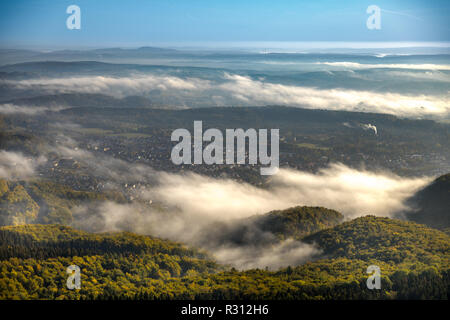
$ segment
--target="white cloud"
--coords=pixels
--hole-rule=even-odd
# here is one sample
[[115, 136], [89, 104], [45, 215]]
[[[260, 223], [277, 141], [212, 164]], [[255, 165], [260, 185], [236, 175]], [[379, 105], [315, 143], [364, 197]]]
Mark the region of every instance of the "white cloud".
[[214, 256], [222, 263], [231, 263], [235, 266], [241, 269], [266, 268], [273, 270], [288, 266], [296, 266], [315, 259], [319, 257], [321, 253], [315, 246], [291, 239], [286, 240], [268, 247], [262, 247], [260, 248], [252, 246], [234, 247], [227, 247], [217, 248], [214, 253]]
[[219, 220], [226, 220], [240, 218], [297, 205], [322, 206], [340, 211], [348, 218], [371, 214], [379, 216], [393, 216], [398, 212], [405, 209], [404, 200], [431, 180], [427, 178], [404, 178], [388, 173], [377, 173], [353, 169], [341, 164], [334, 164], [329, 167], [321, 170], [317, 174], [287, 169], [280, 169], [278, 173], [273, 176], [268, 188], [264, 189], [247, 184], [224, 179], [215, 179], [195, 174], [181, 175], [176, 174], [160, 173], [158, 177], [159, 185], [149, 191], [151, 195], [185, 211], [207, 216], [213, 216]]
[[[266, 189], [226, 179], [217, 179], [194, 174], [185, 175], [159, 172], [154, 172], [156, 184], [144, 189], [140, 196], [140, 200], [154, 200], [163, 205], [166, 209], [160, 211], [159, 206], [154, 207], [143, 201], [137, 201], [127, 204], [121, 204], [106, 202], [93, 206], [81, 206], [74, 210], [78, 226], [96, 231], [127, 230], [183, 242], [207, 250], [213, 254], [219, 262], [229, 264], [242, 269], [267, 267], [274, 269], [291, 265], [296, 265], [318, 258], [321, 252], [312, 245], [289, 239], [279, 242], [274, 241], [274, 236], [259, 235], [269, 241], [253, 241], [238, 245], [226, 241], [222, 232], [215, 232], [211, 227], [221, 223], [236, 223], [240, 219], [264, 213], [276, 209], [283, 209], [298, 205], [321, 206], [338, 210], [348, 219], [369, 214], [380, 216], [394, 216], [406, 208], [404, 201], [420, 188], [427, 184], [431, 179], [427, 178], [404, 178], [386, 173], [377, 173], [352, 169], [340, 164], [335, 164], [315, 174], [292, 170], [281, 169]], [[262, 231], [252, 230], [257, 233]]]
[[94, 154], [88, 151], [74, 147], [70, 139], [49, 150], [62, 156], [71, 157], [87, 166], [91, 174], [104, 177], [117, 184], [133, 180], [148, 186], [141, 191], [141, 197], [146, 200], [155, 200], [186, 214], [212, 218], [214, 220], [226, 221], [241, 218], [298, 205], [322, 206], [340, 211], [348, 218], [371, 214], [379, 216], [392, 216], [405, 209], [404, 200], [431, 181], [431, 178], [405, 178], [386, 172], [375, 172], [354, 169], [338, 163], [322, 169], [315, 174], [307, 172], [281, 168], [276, 175], [271, 176], [266, 188], [260, 188], [250, 184], [229, 179], [214, 178], [192, 173], [179, 174], [156, 171], [144, 164], [133, 164], [105, 155]]
[[20, 106], [12, 104], [1, 104], [0, 107], [0, 114], [15, 114], [34, 115], [44, 113], [48, 111], [59, 111], [65, 109], [61, 107], [51, 107], [53, 108], [45, 107], [39, 107], [35, 106], [31, 107], [27, 106]]
[[131, 95], [146, 95], [152, 90], [185, 90], [189, 91], [198, 90], [203, 90], [209, 88], [209, 81], [198, 79], [184, 79], [177, 77], [169, 76], [147, 75], [137, 75], [132, 77], [87, 76], [74, 77], [68, 78], [55, 78], [35, 79], [21, 80], [17, 81], [7, 80], [3, 81], [23, 89], [34, 88], [38, 87], [48, 91], [65, 92], [79, 92], [108, 94], [119, 97]]
[[271, 83], [256, 80], [243, 76], [226, 74], [225, 76], [229, 81], [219, 86], [222, 90], [228, 91], [235, 98], [242, 101], [259, 105], [278, 104], [297, 106], [320, 109], [356, 111], [385, 113], [408, 117], [434, 116], [438, 117], [450, 115], [450, 97], [447, 95], [442, 97], [427, 95], [404, 95], [396, 93], [379, 93], [368, 91], [362, 91], [342, 89], [321, 89]]
[[336, 88], [332, 89], [323, 89], [266, 82], [239, 75], [225, 73], [224, 78], [225, 82], [215, 83], [209, 80], [194, 78], [183, 79], [175, 76], [142, 75], [138, 76], [117, 78], [100, 76], [91, 76], [56, 79], [35, 79], [15, 81], [5, 80], [14, 85], [23, 89], [33, 88], [53, 92], [80, 92], [109, 94], [114, 96], [141, 95], [149, 95], [153, 89], [163, 90], [182, 101], [192, 101], [195, 97], [204, 102], [206, 97], [210, 97], [212, 105], [222, 104], [235, 105], [270, 105], [277, 104], [317, 109], [340, 110], [385, 113], [407, 117], [422, 117], [426, 116], [438, 118], [450, 116], [450, 93], [439, 95], [413, 94], [404, 94], [388, 92], [382, 93], [363, 90], [353, 90]]
[[18, 179], [23, 180], [31, 177], [35, 175], [35, 170], [38, 166], [46, 161], [46, 158], [42, 156], [38, 158], [26, 157], [19, 153], [0, 150], [0, 178], [7, 179]]
[[396, 77], [399, 79], [407, 79], [408, 81], [413, 80], [420, 81], [427, 80], [425, 81], [446, 82], [450, 82], [450, 74], [445, 72], [437, 71], [439, 70], [427, 71], [414, 71], [416, 72], [408, 71], [397, 71], [391, 70], [393, 71], [387, 71], [383, 72], [384, 76], [387, 76], [391, 78]]
[[368, 69], [379, 68], [400, 69], [426, 70], [450, 70], [450, 65], [428, 64], [364, 64], [353, 62], [348, 62], [344, 61], [342, 62], [318, 62], [315, 64], [324, 65], [338, 67], [342, 67], [354, 69]]
[[[182, 242], [208, 250], [222, 263], [231, 264], [239, 268], [269, 267], [274, 269], [289, 265], [297, 265], [306, 261], [317, 258], [320, 253], [314, 246], [290, 239], [274, 243], [274, 237], [260, 236], [269, 241], [254, 242], [238, 245], [222, 241], [219, 232], [212, 232], [212, 226], [223, 223], [235, 223], [241, 219], [275, 210], [299, 205], [320, 206], [340, 211], [347, 220], [369, 214], [380, 216], [394, 217], [406, 208], [404, 201], [432, 180], [428, 178], [404, 178], [388, 173], [353, 169], [341, 164], [334, 164], [314, 174], [295, 170], [281, 169], [271, 179], [266, 188], [262, 188], [229, 179], [213, 178], [192, 173], [183, 174], [159, 172], [145, 165], [130, 164], [124, 161], [106, 156], [100, 156], [85, 150], [76, 149], [73, 141], [60, 139], [63, 144], [51, 150], [65, 156], [72, 157], [88, 166], [91, 173], [106, 178], [114, 186], [136, 179], [142, 182], [142, 186], [134, 191], [135, 200], [129, 203], [119, 204], [111, 201], [84, 205], [74, 209], [75, 225], [92, 231], [108, 231], [127, 230]], [[154, 201], [150, 206], [149, 200]]]

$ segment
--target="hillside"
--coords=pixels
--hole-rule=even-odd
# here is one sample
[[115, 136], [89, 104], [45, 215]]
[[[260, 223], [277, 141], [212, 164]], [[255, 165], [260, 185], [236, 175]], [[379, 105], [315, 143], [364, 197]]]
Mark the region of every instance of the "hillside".
[[327, 256], [334, 258], [344, 257], [350, 259], [370, 260], [374, 259], [398, 266], [412, 264], [432, 265], [440, 269], [450, 266], [450, 237], [444, 233], [415, 223], [380, 217], [366, 216], [343, 223], [333, 228], [320, 231], [303, 239], [305, 242], [317, 244]]
[[[158, 287], [163, 286], [165, 280], [201, 273], [208, 273], [219, 270], [218, 266], [204, 254], [173, 242], [128, 233], [90, 234], [67, 227], [54, 225], [28, 225], [24, 226], [0, 227], [0, 299], [20, 299], [38, 298], [63, 299], [68, 297], [75, 298], [91, 298], [99, 296], [137, 294], [141, 288], [147, 288], [151, 291], [157, 291], [159, 296], [164, 294]], [[71, 264], [77, 264], [82, 270], [82, 289], [78, 292], [70, 291], [65, 287], [66, 269]]]
[[13, 225], [17, 225], [33, 223], [42, 223], [49, 224], [53, 223], [68, 224], [72, 223], [72, 215], [71, 208], [82, 203], [84, 201], [93, 201], [114, 200], [120, 202], [126, 201], [121, 193], [113, 192], [102, 192], [80, 191], [74, 190], [69, 187], [43, 180], [27, 181], [11, 181], [0, 179], [0, 226]]
[[[206, 255], [172, 242], [126, 233], [91, 234], [66, 227], [51, 225], [32, 225], [0, 228], [1, 249], [0, 262], [0, 299], [24, 298], [58, 299], [290, 299], [447, 299], [450, 282], [450, 237], [444, 233], [410, 222], [366, 216], [326, 229], [306, 237], [304, 241], [315, 242], [324, 252], [324, 259], [272, 272], [263, 270], [239, 271], [222, 267], [209, 260]], [[71, 263], [81, 267], [81, 290], [71, 291], [65, 288], [66, 275], [65, 270]], [[367, 278], [366, 269], [371, 263], [380, 266], [382, 277], [382, 290], [368, 290], [365, 283]]]
[[61, 93], [63, 94], [49, 95], [44, 95], [27, 98], [16, 99], [3, 102], [17, 105], [59, 107], [63, 106], [82, 107], [120, 107], [124, 108], [129, 107], [153, 107], [154, 105], [150, 99], [139, 96], [128, 96], [124, 98], [114, 98], [114, 97], [102, 94], [76, 93]]
[[422, 223], [434, 228], [442, 229], [446, 229], [450, 228], [450, 173], [438, 178], [429, 185], [415, 194], [413, 197], [408, 200], [409, 204], [414, 210], [406, 213], [407, 218], [418, 223]]

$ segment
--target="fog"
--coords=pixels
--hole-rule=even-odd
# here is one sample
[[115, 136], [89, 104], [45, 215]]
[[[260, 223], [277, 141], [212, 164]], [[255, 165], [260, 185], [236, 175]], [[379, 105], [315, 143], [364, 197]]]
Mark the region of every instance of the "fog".
[[35, 176], [36, 172], [35, 171], [38, 166], [46, 162], [46, 158], [42, 156], [38, 158], [26, 157], [20, 153], [5, 151], [0, 149], [0, 178], [14, 180], [25, 180], [34, 176]]
[[398, 93], [379, 93], [368, 91], [362, 91], [343, 89], [320, 89], [309, 87], [304, 87], [271, 83], [252, 79], [248, 77], [237, 75], [226, 75], [228, 82], [220, 85], [220, 88], [228, 92], [235, 98], [251, 104], [277, 104], [307, 107], [317, 109], [356, 111], [384, 113], [407, 117], [417, 117], [426, 116], [445, 117], [450, 114], [450, 100], [448, 95], [444, 96], [418, 95], [405, 95]]
[[[23, 80], [5, 80], [8, 84], [24, 90], [33, 88], [52, 93], [82, 92], [107, 94], [118, 97], [133, 95], [152, 96], [152, 90], [158, 90], [164, 92], [168, 96], [176, 97], [182, 105], [194, 100], [201, 101], [206, 97], [211, 97], [210, 101], [217, 105], [244, 105], [249, 106], [272, 105], [285, 105], [316, 109], [340, 110], [385, 113], [405, 117], [418, 118], [422, 117], [443, 118], [450, 116], [450, 97], [447, 92], [439, 95], [415, 94], [404, 94], [393, 92], [379, 92], [338, 88], [325, 89], [303, 86], [280, 84], [236, 74], [225, 73], [215, 81], [195, 78], [183, 78], [175, 76], [142, 74], [124, 77], [98, 76], [79, 76], [68, 78], [46, 78]], [[432, 74], [426, 76], [432, 79]]]
[[289, 169], [280, 169], [278, 173], [272, 177], [267, 188], [263, 189], [249, 184], [225, 179], [216, 179], [194, 174], [183, 175], [163, 173], [158, 174], [158, 187], [147, 190], [144, 196], [148, 198], [153, 197], [180, 208], [184, 211], [209, 216], [214, 216], [220, 220], [240, 218], [297, 205], [322, 206], [340, 211], [347, 219], [369, 214], [392, 217], [406, 208], [403, 201], [432, 180], [428, 178], [404, 178], [388, 173], [378, 173], [353, 169], [341, 164], [333, 164], [315, 174]]
[[18, 114], [31, 116], [44, 113], [48, 111], [59, 111], [65, 109], [62, 107], [51, 107], [53, 108], [47, 107], [25, 106], [20, 106], [12, 104], [0, 104], [0, 114], [4, 114], [9, 115], [14, 114]]
[[145, 75], [141, 74], [128, 77], [94, 76], [76, 76], [68, 78], [49, 78], [31, 79], [16, 81], [8, 80], [4, 82], [22, 89], [37, 88], [52, 93], [82, 92], [87, 93], [99, 93], [108, 94], [120, 98], [131, 95], [146, 95], [152, 90], [165, 90], [195, 91], [210, 88], [209, 81], [200, 79], [192, 78], [183, 79], [179, 77], [159, 75]]
[[272, 234], [262, 234], [261, 230], [249, 230], [265, 241], [255, 241], [238, 245], [228, 240], [220, 226], [221, 223], [240, 223], [240, 219], [298, 205], [321, 206], [339, 211], [348, 219], [369, 214], [379, 216], [398, 217], [401, 212], [406, 209], [405, 200], [432, 180], [429, 178], [404, 178], [385, 172], [375, 172], [353, 169], [341, 164], [333, 164], [315, 174], [289, 169], [280, 169], [278, 173], [272, 177], [264, 189], [247, 183], [221, 178], [213, 178], [191, 173], [183, 174], [160, 172], [144, 165], [133, 165], [120, 160], [95, 156], [85, 150], [72, 150], [68, 147], [60, 148], [59, 151], [73, 156], [87, 164], [98, 174], [107, 174], [113, 185], [139, 178], [144, 184], [135, 190], [135, 200], [121, 204], [108, 201], [100, 203], [82, 205], [74, 209], [75, 226], [92, 231], [112, 231], [127, 230], [182, 242], [208, 250], [219, 262], [229, 264], [242, 269], [259, 267], [275, 269], [284, 266], [297, 264], [320, 257], [320, 251], [313, 245], [290, 239], [279, 242]]
[[404, 64], [406, 63], [398, 64], [387, 64], [383, 63], [377, 64], [364, 64], [353, 62], [344, 61], [342, 62], [319, 62], [315, 63], [329, 66], [350, 68], [351, 69], [375, 69], [373, 68], [382, 69], [399, 69], [420, 70], [450, 70], [450, 65], [428, 64]]

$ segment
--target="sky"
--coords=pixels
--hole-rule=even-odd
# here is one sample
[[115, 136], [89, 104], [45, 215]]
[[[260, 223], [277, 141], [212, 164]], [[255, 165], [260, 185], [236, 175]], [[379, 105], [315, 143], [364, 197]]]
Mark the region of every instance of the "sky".
[[[385, 41], [432, 42], [450, 41], [450, 27], [449, 23], [450, 1], [446, 0], [319, 0], [315, 1], [291, 0], [158, 0], [129, 0], [125, 1], [111, 0], [16, 0], [0, 2], [0, 47], [53, 48], [105, 47], [111, 46], [128, 47], [168, 43], [237, 42], [268, 41], [337, 41], [358, 42]], [[78, 5], [81, 10], [81, 30], [69, 30], [66, 26], [66, 21], [69, 16], [66, 12], [68, 5]], [[365, 11], [369, 5], [377, 5], [381, 10], [381, 30], [369, 30], [366, 26], [366, 21], [370, 15]]]

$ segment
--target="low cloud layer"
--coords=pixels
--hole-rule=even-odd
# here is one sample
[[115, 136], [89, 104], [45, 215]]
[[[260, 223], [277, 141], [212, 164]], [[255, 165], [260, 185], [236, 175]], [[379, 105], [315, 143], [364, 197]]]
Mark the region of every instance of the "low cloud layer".
[[242, 247], [234, 247], [218, 248], [214, 254], [217, 259], [225, 263], [231, 263], [241, 269], [266, 268], [273, 270], [288, 266], [296, 266], [320, 257], [321, 251], [312, 245], [291, 239], [289, 239], [269, 247], [257, 248], [252, 246]]
[[48, 111], [59, 111], [65, 109], [62, 107], [51, 107], [53, 108], [46, 107], [26, 106], [22, 106], [11, 104], [1, 104], [0, 107], [0, 114], [4, 114], [8, 115], [15, 114], [28, 115], [30, 116], [44, 113]]
[[340, 164], [335, 164], [315, 174], [293, 170], [281, 169], [277, 175], [272, 176], [267, 188], [261, 188], [227, 179], [212, 178], [196, 174], [178, 174], [159, 172], [140, 164], [137, 169], [131, 164], [126, 171], [122, 166], [127, 164], [118, 160], [108, 160], [102, 157], [92, 158], [89, 152], [77, 150], [71, 154], [91, 165], [95, 159], [95, 166], [102, 167], [107, 171], [120, 170], [120, 179], [110, 172], [110, 177], [118, 182], [136, 178], [140, 173], [143, 181], [152, 182], [136, 190], [136, 199], [130, 203], [121, 204], [110, 202], [80, 206], [74, 210], [75, 221], [76, 226], [93, 231], [127, 230], [183, 242], [209, 251], [221, 262], [243, 269], [256, 267], [276, 269], [283, 266], [299, 264], [320, 257], [320, 251], [312, 245], [289, 239], [279, 242], [273, 242], [273, 236], [257, 245], [251, 243], [238, 245], [211, 238], [215, 233], [211, 231], [222, 223], [236, 222], [240, 219], [298, 205], [319, 206], [335, 209], [343, 213], [346, 219], [350, 219], [368, 214], [393, 217], [406, 208], [404, 201], [431, 180], [427, 178], [403, 178], [387, 173], [377, 173], [353, 169]]
[[[111, 189], [120, 188], [131, 181], [139, 183], [132, 193], [133, 199], [125, 203], [106, 202], [86, 203], [73, 209], [74, 225], [90, 231], [108, 231], [127, 230], [182, 242], [208, 250], [222, 263], [229, 264], [242, 269], [260, 267], [278, 268], [289, 265], [297, 265], [320, 256], [320, 251], [313, 245], [290, 239], [279, 241], [271, 234], [264, 234], [257, 228], [250, 228], [251, 238], [261, 240], [238, 244], [222, 232], [213, 232], [224, 225], [240, 224], [239, 220], [271, 211], [300, 205], [319, 206], [337, 210], [347, 219], [368, 215], [395, 217], [407, 208], [404, 201], [430, 182], [432, 178], [404, 178], [388, 173], [353, 169], [341, 164], [333, 164], [315, 174], [289, 169], [280, 169], [263, 188], [229, 179], [213, 178], [193, 173], [181, 174], [156, 171], [144, 164], [133, 164], [105, 155], [100, 155], [78, 148], [75, 141], [64, 136], [58, 136], [56, 146], [47, 147], [43, 154], [75, 159], [91, 175], [102, 178]], [[0, 151], [0, 177], [10, 179], [25, 179], [33, 176], [37, 167], [46, 161], [45, 157], [33, 159], [14, 152]]]
[[82, 92], [95, 94], [96, 93], [108, 94], [118, 97], [123, 97], [131, 95], [146, 95], [153, 90], [161, 90], [165, 91], [170, 90], [192, 91], [203, 90], [209, 88], [209, 81], [200, 79], [192, 78], [184, 79], [172, 76], [144, 75], [137, 75], [132, 77], [91, 76], [82, 76], [66, 78], [45, 78], [14, 81], [9, 80], [3, 81], [22, 89], [37, 88], [54, 93], [59, 92], [65, 93], [68, 92]]
[[12, 152], [1, 150], [0, 153], [0, 178], [7, 179], [15, 180], [17, 179], [22, 180], [30, 178], [35, 175], [35, 170], [38, 166], [46, 161], [45, 157], [34, 158], [30, 158], [26, 157], [20, 153]]
[[321, 170], [317, 174], [287, 169], [281, 169], [273, 177], [266, 190], [244, 183], [240, 183], [230, 180], [218, 179], [192, 174], [183, 176], [175, 174], [160, 173], [158, 177], [159, 183], [158, 187], [148, 191], [148, 197], [152, 196], [186, 211], [208, 216], [212, 215], [221, 220], [240, 218], [297, 205], [322, 206], [340, 211], [347, 218], [353, 218], [369, 214], [390, 217], [405, 209], [404, 200], [429, 182], [430, 178], [404, 178], [386, 173], [377, 173], [353, 169], [341, 164], [334, 164], [329, 167]]
[[364, 64], [353, 62], [347, 62], [318, 62], [315, 64], [324, 65], [338, 67], [343, 67], [353, 69], [372, 69], [376, 68], [385, 69], [399, 69], [422, 70], [450, 70], [450, 65], [428, 64]]
[[362, 91], [342, 89], [328, 89], [328, 90], [270, 83], [265, 82], [238, 75], [225, 75], [229, 82], [221, 85], [220, 88], [231, 93], [234, 98], [241, 100], [250, 104], [280, 104], [322, 109], [356, 111], [385, 113], [408, 117], [434, 116], [437, 117], [450, 115], [450, 99], [448, 96], [442, 97], [423, 95], [404, 95], [396, 93], [379, 93], [367, 91]]
[[90, 76], [55, 79], [35, 79], [14, 81], [6, 80], [10, 84], [22, 89], [38, 89], [49, 92], [74, 92], [101, 93], [121, 97], [132, 95], [151, 95], [152, 90], [159, 90], [184, 102], [200, 99], [210, 96], [212, 104], [225, 105], [270, 105], [276, 104], [318, 109], [341, 110], [385, 113], [408, 117], [448, 117], [450, 113], [450, 97], [448, 93], [440, 96], [423, 94], [409, 95], [389, 92], [383, 93], [335, 88], [331, 89], [320, 89], [316, 88], [267, 82], [263, 80], [235, 74], [225, 73], [220, 82], [195, 78], [182, 78], [174, 76], [152, 75], [138, 75], [131, 77]]

